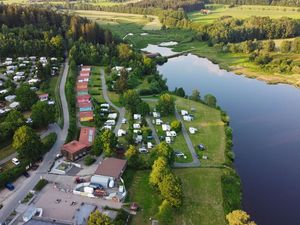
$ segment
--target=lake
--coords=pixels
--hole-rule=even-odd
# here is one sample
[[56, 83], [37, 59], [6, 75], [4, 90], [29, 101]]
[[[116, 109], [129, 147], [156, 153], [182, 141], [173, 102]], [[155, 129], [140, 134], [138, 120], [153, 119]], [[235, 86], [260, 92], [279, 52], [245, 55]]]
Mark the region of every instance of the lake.
[[[183, 87], [187, 94], [191, 94], [193, 89], [200, 89], [201, 96], [210, 93], [216, 96], [219, 105], [230, 115], [234, 138], [235, 166], [241, 178], [243, 191], [243, 207], [259, 225], [300, 225], [300, 215], [299, 211], [300, 199], [300, 90], [288, 85], [269, 85], [261, 81], [236, 75], [221, 69], [209, 60], [189, 54], [190, 55], [173, 58], [163, 65], [158, 67], [159, 72], [166, 78], [170, 91], [177, 87]], [[145, 50], [152, 52], [159, 52], [163, 55], [169, 55], [173, 52], [168, 48], [149, 45]]]

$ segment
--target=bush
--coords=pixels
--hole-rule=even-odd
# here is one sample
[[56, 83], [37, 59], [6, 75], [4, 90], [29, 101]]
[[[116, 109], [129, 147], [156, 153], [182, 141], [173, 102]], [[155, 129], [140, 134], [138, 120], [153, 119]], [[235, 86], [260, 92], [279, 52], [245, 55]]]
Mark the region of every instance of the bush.
[[172, 224], [173, 215], [173, 211], [172, 207], [168, 201], [167, 200], [163, 200], [163, 201], [159, 207], [159, 211], [157, 215], [158, 218], [160, 223], [163, 224]]
[[234, 170], [226, 170], [222, 176], [221, 179], [222, 188], [223, 200], [223, 205], [225, 214], [227, 214], [232, 211], [241, 208], [241, 185], [239, 176], [238, 176]]
[[143, 96], [150, 95], [154, 94], [153, 90], [149, 89], [143, 89], [139, 90], [139, 95]]
[[87, 166], [89, 166], [93, 164], [96, 160], [95, 158], [90, 155], [87, 155], [84, 159], [84, 164]]
[[34, 190], [36, 191], [40, 191], [48, 184], [48, 180], [44, 179], [40, 179], [38, 183], [35, 185]]
[[0, 174], [0, 188], [4, 187], [5, 183], [9, 182], [13, 182], [15, 180], [20, 176], [26, 171], [25, 166], [27, 165], [23, 162], [20, 162], [22, 163], [18, 166], [12, 168], [8, 170], [1, 173]]
[[57, 134], [55, 133], [51, 133], [43, 139], [42, 142], [44, 146], [43, 148], [43, 150], [44, 148], [43, 153], [47, 153], [49, 150], [50, 152], [50, 150], [56, 141], [57, 139]]

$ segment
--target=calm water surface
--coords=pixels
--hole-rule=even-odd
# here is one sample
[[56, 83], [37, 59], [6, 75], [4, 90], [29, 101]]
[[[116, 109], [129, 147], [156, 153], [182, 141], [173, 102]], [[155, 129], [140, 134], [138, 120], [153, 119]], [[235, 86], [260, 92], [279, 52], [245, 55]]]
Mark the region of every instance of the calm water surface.
[[[239, 76], [221, 69], [208, 60], [192, 55], [171, 58], [167, 63], [157, 69], [168, 79], [168, 85], [171, 91], [176, 87], [183, 87], [188, 95], [195, 89], [199, 89], [202, 96], [208, 93], [215, 95], [218, 100], [218, 104], [230, 115], [234, 138], [234, 149], [236, 156], [235, 166], [242, 180], [243, 194], [243, 207], [259, 225], [300, 225], [300, 90], [288, 85], [269, 85], [263, 82]], [[172, 54], [171, 49], [150, 45], [145, 49], [151, 52], [159, 52], [168, 55]]]

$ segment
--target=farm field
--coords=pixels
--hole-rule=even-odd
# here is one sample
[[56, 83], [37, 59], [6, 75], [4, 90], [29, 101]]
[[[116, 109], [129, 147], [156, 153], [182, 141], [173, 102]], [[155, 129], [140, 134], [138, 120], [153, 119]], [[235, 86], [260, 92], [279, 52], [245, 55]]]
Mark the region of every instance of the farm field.
[[211, 23], [215, 20], [223, 16], [230, 16], [238, 18], [245, 18], [253, 16], [268, 16], [271, 18], [278, 19], [284, 16], [292, 18], [300, 18], [300, 8], [294, 7], [271, 6], [257, 5], [246, 5], [236, 6], [231, 8], [227, 5], [211, 4], [206, 5], [207, 9], [211, 10], [210, 14], [204, 16], [200, 11], [189, 13], [188, 16], [192, 21], [201, 23], [206, 24]]
[[[102, 11], [84, 10], [76, 10], [71, 12], [81, 16], [95, 21], [103, 25], [108, 24], [112, 24], [133, 23], [138, 24], [142, 26], [143, 30], [159, 30], [162, 26], [157, 16], [151, 16], [149, 15], [147, 16], [135, 14], [124, 13], [106, 12]], [[128, 29], [127, 31], [126, 35], [128, 33]]]

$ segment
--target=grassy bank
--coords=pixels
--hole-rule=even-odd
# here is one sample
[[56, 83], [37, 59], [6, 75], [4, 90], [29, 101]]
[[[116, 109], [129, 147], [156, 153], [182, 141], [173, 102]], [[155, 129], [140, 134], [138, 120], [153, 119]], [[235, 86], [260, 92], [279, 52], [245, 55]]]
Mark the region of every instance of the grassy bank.
[[[208, 156], [208, 160], [201, 160], [202, 166], [213, 165], [222, 165], [225, 161], [224, 151], [225, 147], [225, 139], [224, 124], [221, 119], [220, 111], [216, 109], [207, 106], [198, 102], [192, 101], [184, 98], [176, 97], [176, 106], [178, 111], [182, 110], [186, 110], [194, 115], [194, 120], [189, 122], [184, 120], [184, 124], [187, 130], [191, 127], [197, 128], [199, 130], [194, 134], [189, 134], [191, 140], [196, 150], [198, 144], [204, 144], [207, 149], [204, 151], [198, 151], [200, 158], [204, 155]], [[194, 111], [190, 112], [193, 107]]]
[[[233, 72], [238, 75], [242, 74], [249, 78], [253, 78], [264, 81], [270, 84], [274, 84], [283, 83], [292, 85], [300, 88], [300, 78], [299, 74], [289, 74], [275, 73], [263, 70], [260, 66], [249, 60], [249, 54], [243, 53], [224, 53], [219, 51], [213, 47], [209, 47], [206, 42], [193, 41], [186, 43], [182, 43], [176, 46], [173, 50], [178, 52], [182, 51], [191, 50], [191, 54], [192, 53], [200, 57], [204, 57], [209, 59], [214, 63], [219, 65], [223, 69]], [[300, 55], [295, 53], [287, 53], [271, 52], [270, 55], [275, 59], [283, 59], [287, 58], [292, 59], [298, 64], [300, 61]], [[276, 40], [277, 45], [281, 41]]]
[[237, 18], [241, 18], [241, 19], [259, 15], [264, 16], [268, 16], [271, 18], [278, 19], [284, 16], [287, 17], [298, 19], [300, 18], [300, 8], [294, 7], [273, 6], [259, 5], [242, 5], [231, 7], [228, 5], [216, 4], [206, 4], [206, 8], [210, 9], [210, 13], [207, 15], [202, 14], [199, 10], [188, 14], [189, 19], [195, 22], [200, 23], [206, 24], [211, 23], [215, 20], [224, 16], [231, 16]]

